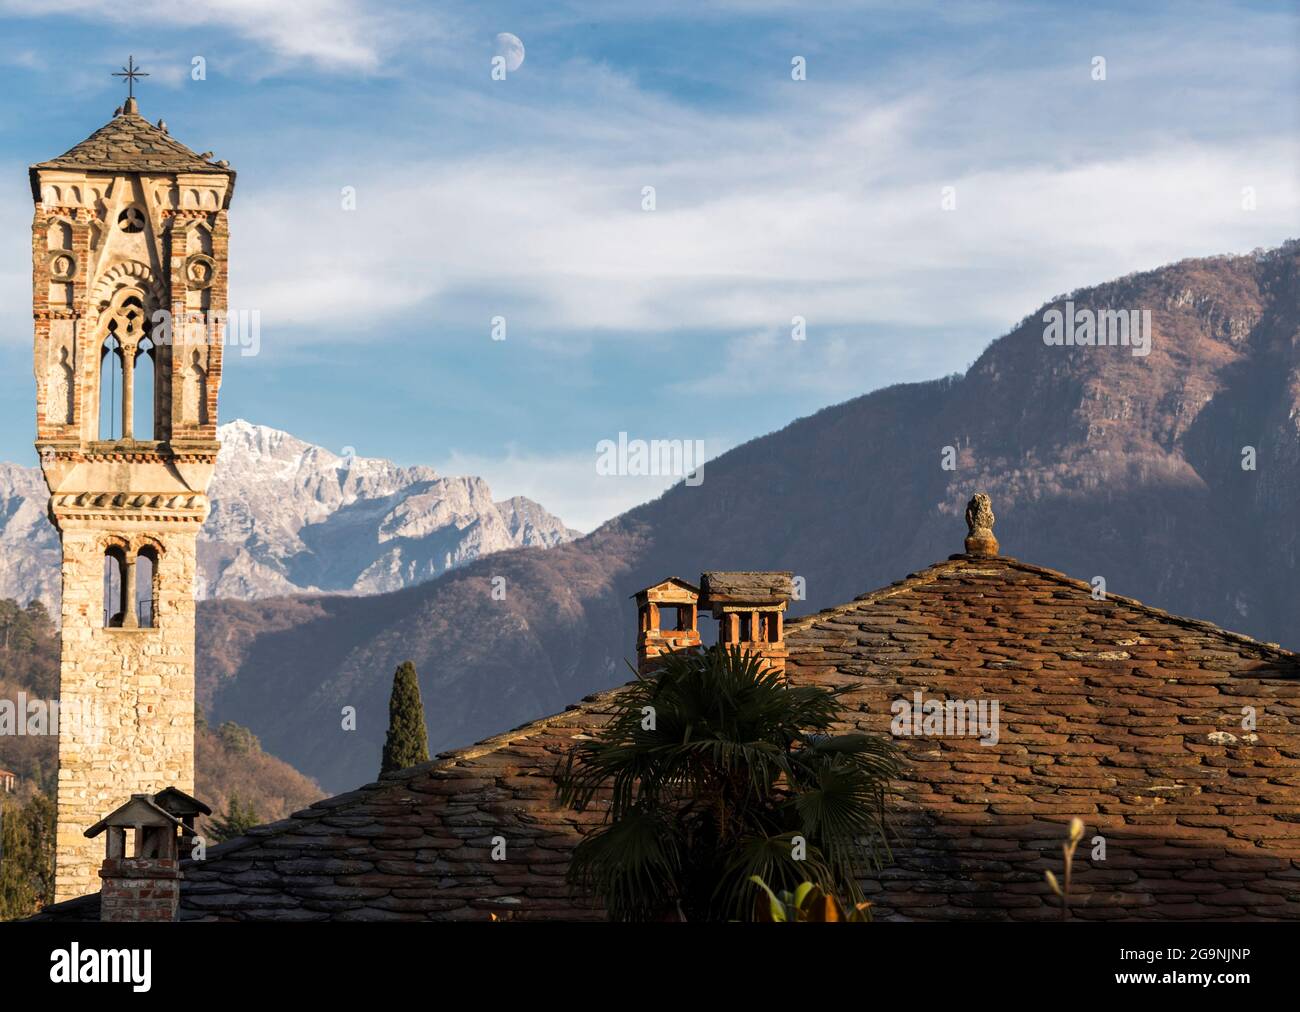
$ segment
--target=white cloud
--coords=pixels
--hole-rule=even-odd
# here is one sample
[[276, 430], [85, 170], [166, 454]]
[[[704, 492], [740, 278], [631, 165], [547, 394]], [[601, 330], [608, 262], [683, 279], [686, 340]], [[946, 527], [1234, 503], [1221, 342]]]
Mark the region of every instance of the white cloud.
[[[138, 26], [181, 26], [189, 28], [228, 29], [264, 47], [280, 58], [296, 61], [305, 60], [324, 68], [373, 71], [379, 66], [382, 49], [397, 33], [359, 0], [277, 0], [272, 4], [261, 0], [209, 0], [180, 4], [167, 0], [136, 0], [129, 4], [106, 4], [93, 0], [0, 0], [0, 13], [15, 16], [43, 17], [69, 15], [89, 20], [116, 22]], [[421, 20], [428, 23], [427, 13]]]
[[[1300, 213], [1296, 178], [1300, 149], [1291, 137], [1260, 141], [1248, 149], [1182, 142], [1066, 166], [1033, 163], [934, 176], [900, 124], [884, 139], [896, 152], [888, 177], [857, 179], [855, 146], [844, 142], [863, 125], [851, 123], [811, 139], [786, 175], [773, 174], [758, 133], [725, 157], [683, 151], [660, 166], [562, 162], [542, 151], [361, 173], [357, 212], [337, 209], [337, 185], [319, 180], [320, 206], [304, 210], [299, 187], [245, 192], [233, 215], [235, 302], [262, 309], [266, 322], [350, 324], [345, 336], [381, 332], [383, 320], [424, 302], [443, 325], [471, 322], [476, 327], [514, 303], [533, 329], [659, 332], [682, 328], [739, 330], [780, 328], [800, 314], [813, 326], [982, 327], [992, 336], [1058, 291], [1189, 256], [1246, 250], [1293, 236]], [[651, 179], [657, 187], [658, 211], [640, 211], [641, 185]], [[955, 186], [957, 210], [940, 210], [940, 187]], [[1242, 187], [1256, 187], [1258, 210], [1241, 210]]]
[[[790, 329], [746, 332], [728, 339], [720, 354], [709, 356], [718, 366], [701, 373], [691, 373], [671, 387], [681, 395], [706, 397], [712, 400], [774, 394], [790, 396], [810, 392], [823, 399], [849, 398], [885, 384], [885, 378], [929, 380], [937, 377], [941, 369], [914, 335], [902, 337], [895, 333], [818, 328], [814, 325], [802, 341], [793, 339]], [[987, 341], [976, 337], [969, 349], [972, 361]]]
[[[537, 453], [510, 446], [500, 455], [468, 453], [453, 450], [435, 465], [442, 475], [474, 475], [485, 478], [497, 501], [520, 495], [536, 501], [572, 528], [588, 533], [610, 518], [657, 497], [682, 479], [670, 477], [607, 476], [596, 473], [597, 452], [594, 443], [590, 452]], [[709, 460], [728, 450], [731, 446], [716, 439], [705, 439]], [[631, 433], [632, 438], [658, 438], [658, 434]], [[708, 482], [707, 462], [702, 470], [703, 484]]]
[[[304, 217], [301, 175], [269, 187], [246, 182], [235, 210], [236, 296], [274, 320], [338, 325], [341, 336], [383, 332], [382, 322], [419, 304], [443, 326], [473, 325], [509, 308], [527, 330], [643, 334], [688, 329], [738, 334], [779, 329], [799, 314], [820, 330], [882, 327], [977, 330], [989, 340], [1055, 292], [1185, 257], [1274, 245], [1300, 231], [1300, 139], [1267, 125], [1243, 126], [1215, 95], [1228, 89], [1236, 101], [1268, 107], [1292, 57], [1228, 24], [1211, 39], [1229, 38], [1236, 58], [1229, 71], [1206, 37], [1175, 21], [1108, 45], [1115, 81], [1092, 83], [1083, 62], [982, 64], [975, 75], [949, 55], [911, 61], [890, 78], [890, 94], [868, 85], [761, 85], [748, 111], [709, 107], [643, 89], [620, 67], [575, 60], [518, 87], [468, 89], [430, 98], [425, 120], [449, 136], [435, 157], [357, 161], [354, 150], [307, 182], [319, 199]], [[1212, 121], [1167, 115], [1157, 136], [1150, 115], [1184, 92], [1207, 59], [1216, 79], [1200, 107], [1215, 110]], [[1177, 49], [1154, 57], [1142, 47], [1158, 29], [1177, 39]], [[359, 186], [358, 211], [340, 212], [336, 192], [345, 182]], [[1258, 211], [1241, 210], [1242, 186], [1257, 188]], [[939, 209], [943, 186], [956, 187], [957, 210]], [[639, 209], [646, 185], [656, 187], [657, 211]], [[456, 131], [471, 126], [470, 143], [455, 144]]]

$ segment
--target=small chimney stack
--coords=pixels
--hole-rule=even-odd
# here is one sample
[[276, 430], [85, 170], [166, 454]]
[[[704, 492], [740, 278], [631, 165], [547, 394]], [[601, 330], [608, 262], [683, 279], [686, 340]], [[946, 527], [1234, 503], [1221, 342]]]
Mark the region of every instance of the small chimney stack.
[[[698, 626], [699, 588], [677, 577], [671, 577], [632, 595], [637, 602], [639, 626], [637, 641], [638, 672], [643, 675], [651, 673], [662, 665], [664, 656], [680, 650], [699, 648], [701, 644]], [[664, 620], [667, 616], [671, 620], [666, 628]]]
[[719, 622], [719, 644], [725, 648], [736, 646], [746, 653], [755, 654], [764, 659], [767, 667], [784, 675], [788, 653], [784, 640], [784, 612], [793, 593], [793, 577], [791, 572], [707, 572], [701, 575], [700, 592], [702, 606], [709, 609]]
[[196, 838], [195, 821], [201, 815], [211, 816], [212, 810], [208, 806], [175, 787], [168, 787], [153, 797], [155, 804], [181, 823], [181, 834], [178, 844], [178, 856], [182, 861], [190, 858]]
[[[164, 922], [176, 920], [179, 904], [180, 880], [178, 842], [185, 825], [157, 803], [156, 798], [146, 794], [134, 794], [129, 801], [87, 830], [85, 836], [91, 838], [106, 833], [106, 855], [101, 870], [101, 921], [118, 923], [131, 922]], [[127, 857], [127, 829], [133, 832], [131, 856]]]

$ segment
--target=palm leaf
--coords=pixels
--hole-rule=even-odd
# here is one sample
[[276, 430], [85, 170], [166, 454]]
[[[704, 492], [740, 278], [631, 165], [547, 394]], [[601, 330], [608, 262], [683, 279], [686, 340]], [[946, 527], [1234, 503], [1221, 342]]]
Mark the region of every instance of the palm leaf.
[[[898, 769], [892, 742], [880, 736], [831, 733], [844, 716], [836, 693], [816, 686], [791, 687], [757, 657], [737, 650], [714, 649], [673, 654], [655, 675], [639, 679], [620, 694], [608, 723], [590, 738], [574, 744], [555, 770], [557, 800], [580, 811], [600, 806], [605, 822], [576, 848], [569, 879], [603, 898], [612, 917], [642, 920], [680, 902], [694, 918], [742, 917], [753, 913], [750, 877], [756, 875], [780, 889], [797, 889], [806, 881], [824, 894], [862, 898], [855, 878], [859, 867], [878, 866], [887, 853], [883, 791]], [[805, 839], [806, 861], [793, 859], [794, 837]], [[645, 706], [655, 708], [654, 731], [641, 726]]]

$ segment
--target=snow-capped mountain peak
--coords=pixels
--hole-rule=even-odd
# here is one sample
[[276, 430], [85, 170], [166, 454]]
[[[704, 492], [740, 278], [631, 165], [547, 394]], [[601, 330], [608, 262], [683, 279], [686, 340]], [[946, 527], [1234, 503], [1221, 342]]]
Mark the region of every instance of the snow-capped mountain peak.
[[[523, 546], [551, 547], [579, 536], [538, 504], [519, 497], [496, 503], [486, 483], [478, 477], [442, 477], [430, 466], [403, 467], [387, 460], [335, 452], [304, 441], [287, 432], [238, 419], [219, 426], [220, 451], [210, 491], [213, 512], [199, 537], [200, 597], [255, 598], [310, 591], [374, 593], [416, 584], [487, 553]], [[57, 600], [59, 569], [58, 538], [45, 517], [45, 486], [37, 469], [0, 464], [0, 598]]]

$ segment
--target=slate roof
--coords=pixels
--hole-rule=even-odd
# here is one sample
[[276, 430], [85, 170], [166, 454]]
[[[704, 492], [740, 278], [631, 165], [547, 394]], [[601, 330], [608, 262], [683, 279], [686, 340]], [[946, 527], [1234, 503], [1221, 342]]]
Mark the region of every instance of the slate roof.
[[53, 168], [131, 172], [197, 173], [224, 174], [234, 178], [234, 170], [204, 158], [134, 111], [129, 110], [120, 113], [85, 139], [58, 157], [32, 166], [30, 172], [33, 192], [39, 200], [38, 169]]
[[[1013, 559], [956, 557], [853, 603], [790, 625], [790, 680], [850, 687], [844, 699], [855, 711], [853, 727], [889, 734], [892, 702], [921, 690], [925, 698], [998, 699], [1002, 732], [996, 745], [980, 745], [973, 737], [899, 737], [909, 765], [890, 802], [898, 837], [894, 864], [868, 886], [877, 918], [1041, 920], [1060, 916], [1042, 877], [1045, 869], [1060, 874], [1065, 824], [1075, 815], [1086, 823], [1084, 842], [1075, 866], [1073, 915], [1083, 919], [1300, 919], [1300, 655], [1114, 595], [1094, 601], [1090, 585]], [[1095, 836], [1105, 837], [1105, 861], [1088, 861]], [[1242, 729], [1244, 706], [1256, 707], [1256, 730]]]
[[[865, 885], [879, 919], [1055, 920], [1060, 913], [1042, 878], [1046, 868], [1060, 873], [1060, 846], [1070, 817], [1080, 816], [1088, 826], [1074, 873], [1074, 916], [1086, 919], [1300, 918], [1300, 655], [1117, 596], [1095, 601], [1089, 585], [1011, 558], [957, 556], [850, 603], [788, 624], [790, 681], [847, 687], [848, 727], [889, 734], [892, 702], [920, 690], [926, 697], [998, 699], [1002, 726], [998, 744], [982, 745], [971, 737], [899, 737], [907, 768], [888, 799], [897, 836], [892, 864]], [[567, 853], [598, 814], [580, 816], [553, 805], [550, 775], [572, 741], [605, 723], [619, 688], [558, 714], [313, 806], [209, 851], [208, 860], [184, 865], [181, 914], [184, 919], [409, 920], [600, 918], [600, 910], [563, 884]], [[97, 896], [49, 908], [43, 918], [97, 917]], [[1243, 705], [1257, 708], [1255, 731], [1241, 728]], [[1105, 836], [1106, 860], [1088, 860], [1097, 835]], [[506, 860], [492, 861], [493, 837], [506, 839]]]

